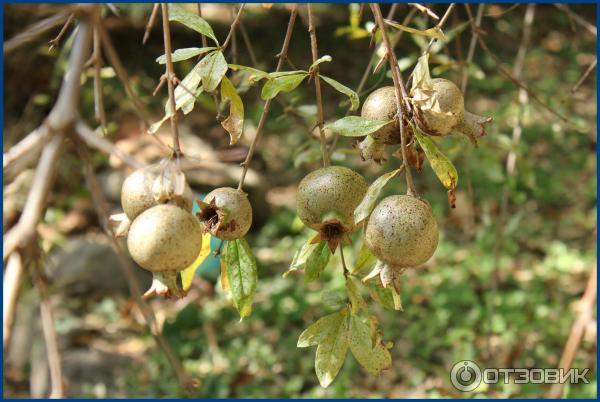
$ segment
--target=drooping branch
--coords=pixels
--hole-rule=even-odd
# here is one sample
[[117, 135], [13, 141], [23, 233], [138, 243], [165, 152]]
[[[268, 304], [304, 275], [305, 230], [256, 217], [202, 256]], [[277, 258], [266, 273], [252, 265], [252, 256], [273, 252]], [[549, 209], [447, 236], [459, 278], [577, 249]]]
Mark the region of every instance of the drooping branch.
[[[272, 99], [269, 99], [265, 101], [262, 114], [259, 121], [255, 136], [252, 141], [245, 160], [241, 165], [243, 168], [238, 185], [238, 189], [242, 191], [243, 187], [244, 181], [257, 145], [262, 135], [270, 108]], [[293, 30], [298, 12], [298, 6], [294, 5], [292, 9], [281, 51], [278, 55], [278, 62], [275, 70], [276, 72], [280, 71], [286, 59]]]
[[[311, 72], [315, 85], [316, 100], [318, 115], [318, 119], [317, 123], [318, 127], [321, 146], [321, 151], [324, 167], [329, 166], [329, 154], [327, 148], [325, 136], [323, 127], [324, 123], [324, 118], [322, 98], [319, 71], [319, 67], [318, 65], [312, 68]], [[316, 31], [314, 24], [314, 19], [311, 4], [307, 2], [308, 20], [309, 25], [308, 30], [310, 35], [311, 51], [313, 64], [318, 58], [318, 49]]]

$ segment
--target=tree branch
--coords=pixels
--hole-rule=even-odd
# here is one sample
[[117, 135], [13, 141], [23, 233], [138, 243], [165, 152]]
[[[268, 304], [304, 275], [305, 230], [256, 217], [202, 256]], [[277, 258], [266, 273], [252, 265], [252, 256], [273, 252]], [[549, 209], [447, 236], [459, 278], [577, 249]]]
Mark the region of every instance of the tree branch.
[[17, 303], [21, 285], [23, 278], [24, 268], [21, 255], [17, 250], [16, 252], [11, 253], [4, 268], [3, 285], [3, 351], [6, 352], [10, 342], [12, 331], [12, 326], [15, 316]]
[[175, 91], [175, 78], [174, 68], [172, 60], [172, 49], [170, 32], [168, 8], [168, 4], [163, 3], [161, 6], [162, 8], [163, 35], [164, 41], [164, 47], [166, 59], [166, 72], [169, 97], [169, 101], [171, 108], [171, 113], [170, 118], [172, 137], [172, 144], [174, 155], [177, 159], [181, 156], [177, 118], [177, 111], [174, 91]]
[[[463, 69], [463, 74], [461, 84], [461, 92], [466, 95], [466, 90], [468, 82], [469, 74], [468, 70], [474, 56], [478, 36], [484, 9], [486, 8], [484, 3], [478, 5], [477, 12], [475, 19], [475, 23], [471, 26], [472, 30], [472, 35], [467, 55]], [[470, 9], [469, 4], [465, 4], [466, 9], [470, 14]]]
[[108, 155], [112, 155], [118, 158], [126, 164], [133, 168], [137, 169], [146, 165], [115, 146], [113, 143], [98, 135], [88, 126], [80, 120], [76, 125], [75, 129], [78, 135], [87, 145], [97, 149]]
[[34, 41], [38, 40], [38, 38], [53, 28], [62, 24], [67, 20], [72, 13], [72, 11], [68, 9], [59, 12], [51, 16], [28, 27], [22, 32], [5, 42], [3, 46], [3, 52], [5, 57], [22, 46]]
[[[242, 191], [245, 178], [251, 161], [256, 149], [256, 147], [262, 135], [270, 108], [272, 99], [269, 99], [265, 101], [262, 114], [259, 121], [255, 136], [252, 141], [245, 160], [241, 165], [243, 168], [238, 185], [238, 189]], [[278, 55], [278, 62], [275, 70], [276, 72], [280, 71], [287, 56], [289, 46], [298, 11], [298, 6], [294, 5], [292, 9], [286, 33], [280, 53]]]
[[155, 3], [152, 10], [151, 14], [145, 28], [145, 30], [142, 42], [143, 46], [147, 41], [148, 40], [157, 15], [160, 4], [159, 3]]
[[234, 34], [236, 28], [240, 20], [241, 15], [243, 10], [245, 6], [245, 4], [241, 4], [241, 5], [232, 23], [227, 37], [225, 41], [222, 46], [222, 51], [225, 51], [231, 41]]

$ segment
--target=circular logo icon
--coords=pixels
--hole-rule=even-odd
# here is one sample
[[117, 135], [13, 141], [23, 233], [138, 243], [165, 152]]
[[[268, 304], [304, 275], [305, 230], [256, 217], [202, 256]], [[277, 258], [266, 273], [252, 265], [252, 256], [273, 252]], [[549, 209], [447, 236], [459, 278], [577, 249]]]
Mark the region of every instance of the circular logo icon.
[[450, 378], [453, 385], [457, 390], [464, 392], [469, 392], [475, 390], [480, 384], [482, 380], [482, 373], [480, 368], [475, 362], [468, 360], [463, 360], [456, 363], [453, 367], [450, 374]]

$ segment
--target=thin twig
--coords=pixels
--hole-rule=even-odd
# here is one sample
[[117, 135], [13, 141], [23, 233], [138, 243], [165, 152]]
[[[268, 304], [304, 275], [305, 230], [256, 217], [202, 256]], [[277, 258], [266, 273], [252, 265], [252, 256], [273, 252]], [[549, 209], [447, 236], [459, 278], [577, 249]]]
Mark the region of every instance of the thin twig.
[[106, 154], [115, 156], [129, 166], [136, 169], [143, 167], [145, 164], [139, 161], [132, 156], [118, 148], [111, 142], [101, 137], [83, 122], [79, 121], [75, 127], [77, 134], [87, 145], [97, 149]]
[[[558, 367], [566, 372], [571, 369], [574, 359], [579, 347], [586, 328], [593, 319], [594, 308], [596, 304], [597, 290], [597, 266], [595, 266], [587, 283], [584, 293], [578, 304], [578, 315], [576, 319], [573, 323], [560, 360]], [[547, 395], [548, 398], [558, 399], [563, 397], [564, 387], [564, 382], [554, 383]]]
[[258, 64], [255, 54], [253, 46], [246, 29], [244, 23], [240, 19], [239, 24], [240, 32], [241, 32], [244, 43], [249, 55], [252, 66], [256, 67]]
[[3, 351], [6, 352], [10, 342], [12, 331], [12, 326], [16, 312], [17, 302], [23, 278], [24, 268], [21, 255], [17, 250], [16, 252], [11, 253], [4, 268], [3, 285]]
[[576, 22], [583, 27], [588, 31], [595, 36], [597, 36], [597, 27], [589, 22], [585, 19], [572, 11], [566, 4], [555, 4], [556, 7], [567, 14], [571, 18]]
[[[236, 29], [232, 29], [231, 50], [230, 55], [231, 53], [232, 60], [234, 64], [238, 64], [238, 58], [237, 37], [237, 31]], [[231, 8], [230, 8], [232, 16], [236, 15], [235, 14], [235, 5], [231, 5]], [[242, 7], [244, 6], [242, 3]], [[235, 25], [239, 25], [239, 22], [238, 24]], [[238, 15], [240, 15], [239, 12]]]
[[586, 70], [582, 76], [569, 92], [569, 94], [561, 101], [563, 102], [569, 97], [574, 95], [583, 83], [589, 76], [596, 67], [597, 65], [597, 58], [595, 58], [588, 68]]
[[[101, 41], [99, 28], [97, 24], [94, 26], [93, 39], [93, 52], [92, 56], [94, 67], [94, 92], [95, 118], [100, 125], [104, 134], [107, 132], [107, 124], [104, 103], [101, 72], [102, 63], [101, 52]], [[99, 14], [97, 18], [101, 18]]]
[[104, 232], [110, 241], [113, 248], [119, 260], [122, 269], [126, 277], [131, 292], [137, 305], [150, 329], [150, 331], [159, 347], [165, 355], [177, 378], [182, 389], [188, 393], [197, 386], [196, 380], [189, 377], [185, 371], [181, 363], [162, 334], [154, 313], [150, 305], [143, 299], [141, 290], [134, 273], [135, 268], [119, 244], [116, 240], [115, 235], [109, 223], [109, 210], [108, 203], [103, 194], [98, 179], [95, 174], [88, 151], [80, 141], [77, 148], [84, 165], [84, 173], [86, 180], [99, 221]]
[[437, 20], [441, 19], [432, 10], [425, 6], [417, 3], [408, 3], [410, 6], [414, 7], [419, 11], [422, 13], [427, 15], [432, 18], [436, 20]]
[[70, 25], [74, 18], [74, 13], [71, 13], [64, 24], [59, 33], [55, 38], [49, 41], [49, 50], [51, 50], [54, 48], [58, 47], [62, 38], [65, 34], [66, 33], [69, 26]]
[[[264, 126], [266, 122], [270, 108], [272, 99], [265, 101], [265, 102], [255, 135], [249, 148], [246, 158], [241, 165], [243, 168], [237, 189], [242, 190], [243, 188], [244, 181], [257, 145], [263, 132]], [[279, 59], [275, 70], [276, 72], [280, 71], [286, 58], [292, 34], [298, 12], [298, 6], [294, 5], [292, 9], [286, 33], [280, 53], [278, 55]]]
[[[477, 12], [474, 25], [472, 25], [472, 35], [466, 59], [463, 68], [463, 74], [461, 84], [461, 90], [463, 94], [466, 94], [467, 87], [469, 75], [469, 68], [474, 56], [475, 50], [477, 43], [477, 36], [478, 36], [484, 9], [485, 9], [485, 4], [478, 4]], [[465, 4], [466, 9], [470, 14], [470, 9], [469, 4]]]
[[72, 15], [72, 11], [68, 10], [63, 10], [45, 19], [35, 23], [28, 27], [22, 32], [16, 35], [5, 42], [3, 46], [3, 52], [5, 57], [22, 46], [32, 42], [37, 41], [39, 37], [43, 35], [48, 31], [61, 24]]
[[[436, 26], [440, 30], [444, 25], [448, 18], [455, 5], [455, 3], [451, 3], [446, 10], [442, 18]], [[425, 54], [429, 53], [430, 50], [433, 44], [437, 39], [433, 38], [432, 38], [428, 44], [428, 45], [424, 53]]]
[[33, 281], [40, 297], [40, 311], [42, 328], [44, 337], [50, 375], [51, 389], [49, 397], [53, 399], [65, 398], [65, 389], [63, 373], [61, 361], [61, 355], [58, 342], [58, 338], [55, 327], [53, 310], [50, 299], [48, 289], [48, 285], [41, 264], [41, 260], [37, 257], [37, 261], [33, 261], [32, 266], [34, 270], [33, 275]]
[[347, 278], [349, 274], [349, 271], [346, 264], [343, 251], [343, 247], [344, 246], [340, 245], [339, 250], [340, 250], [340, 254], [343, 270], [344, 277], [346, 277]]
[[169, 99], [171, 110], [170, 121], [171, 125], [173, 153], [177, 159], [181, 154], [177, 118], [177, 111], [176, 107], [174, 78], [175, 78], [174, 68], [172, 60], [172, 49], [170, 32], [168, 8], [168, 4], [162, 4], [162, 15], [163, 29], [164, 47], [166, 59], [166, 70]]
[[232, 23], [227, 37], [225, 41], [222, 46], [222, 51], [224, 51], [227, 47], [231, 41], [239, 21], [243, 10], [244, 10], [245, 4], [241, 4], [240, 8]]
[[383, 41], [385, 45], [390, 69], [392, 73], [395, 91], [397, 115], [400, 130], [401, 144], [401, 152], [403, 159], [403, 165], [405, 168], [405, 175], [407, 187], [407, 194], [415, 196], [417, 195], [412, 178], [412, 175], [406, 152], [406, 146], [407, 142], [404, 127], [404, 119], [405, 111], [402, 104], [402, 100], [407, 100], [407, 94], [403, 84], [396, 57], [392, 47], [378, 3], [372, 3], [371, 6], [377, 24], [381, 32]]
[[[319, 129], [319, 133], [321, 146], [321, 151], [324, 167], [326, 167], [330, 164], [325, 135], [323, 127], [324, 123], [324, 117], [322, 99], [319, 70], [319, 66], [317, 65], [311, 70], [312, 78], [314, 79], [316, 96], [316, 100], [318, 115], [318, 119], [317, 124]], [[318, 49], [316, 31], [314, 24], [314, 19], [311, 4], [307, 2], [308, 22], [308, 31], [310, 35], [312, 60], [314, 64], [318, 58]]]
[[146, 44], [147, 40], [148, 40], [153, 26], [155, 22], [160, 4], [158, 3], [154, 3], [152, 11], [148, 21], [146, 25], [144, 34], [142, 42], [142, 44]]
[[4, 183], [9, 182], [22, 171], [38, 160], [41, 151], [51, 134], [48, 126], [42, 124], [9, 149], [3, 156], [3, 173]]
[[486, 17], [488, 17], [497, 18], [506, 14], [512, 11], [521, 5], [523, 4], [521, 3], [516, 3], [507, 8], [507, 9], [497, 13], [490, 13], [483, 15]]

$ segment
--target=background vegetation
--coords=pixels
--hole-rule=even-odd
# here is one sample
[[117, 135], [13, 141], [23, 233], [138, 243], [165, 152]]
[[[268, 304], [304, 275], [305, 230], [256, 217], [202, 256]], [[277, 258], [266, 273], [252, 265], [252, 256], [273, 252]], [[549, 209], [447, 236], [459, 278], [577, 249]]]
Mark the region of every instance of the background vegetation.
[[[469, 110], [495, 118], [477, 150], [464, 138], [446, 137], [437, 143], [459, 170], [456, 210], [448, 207], [445, 191], [427, 165], [414, 177], [419, 190], [431, 202], [442, 231], [435, 257], [422, 270], [407, 272], [403, 285], [403, 313], [376, 308], [385, 339], [393, 342], [393, 367], [376, 379], [368, 375], [350, 357], [329, 389], [321, 389], [314, 374], [313, 349], [296, 349], [298, 336], [312, 321], [338, 308], [344, 284], [337, 255], [321, 279], [306, 286], [300, 276], [282, 277], [295, 251], [309, 236], [294, 213], [295, 186], [306, 173], [320, 166], [319, 142], [310, 133], [316, 119], [313, 85], [303, 85], [274, 104], [247, 183], [255, 213], [255, 223], [248, 239], [259, 260], [259, 284], [252, 315], [242, 321], [220, 290], [217, 260], [213, 256], [204, 263], [188, 297], [179, 301], [155, 300], [151, 302], [167, 338], [190, 375], [199, 381], [194, 397], [541, 397], [549, 386], [510, 384], [479, 388], [476, 393], [460, 394], [449, 382], [450, 367], [461, 359], [475, 360], [483, 367], [556, 367], [577, 311], [578, 302], [596, 262], [596, 71], [571, 92], [596, 57], [596, 37], [589, 26], [595, 23], [596, 5], [573, 6], [568, 10], [540, 3], [537, 7], [521, 80], [544, 102], [570, 119], [566, 124], [530, 97], [520, 112], [517, 87], [499, 71], [496, 60], [478, 46], [475, 51], [465, 98]], [[50, 205], [38, 230], [47, 259], [46, 268], [69, 396], [102, 397], [174, 397], [183, 396], [169, 366], [132, 301], [117, 260], [102, 235], [84, 183], [81, 163], [75, 151], [63, 152]], [[4, 151], [37, 126], [52, 107], [66, 63], [69, 33], [59, 48], [49, 51], [45, 39], [20, 49], [4, 59]], [[214, 118], [216, 110], [211, 98], [203, 95], [192, 113], [181, 119], [182, 141], [191, 156], [215, 163], [220, 174], [199, 167], [188, 174], [198, 196], [217, 186], [234, 184], [264, 105], [255, 87], [241, 94], [246, 110], [245, 134], [239, 144], [230, 148], [228, 135]], [[119, 17], [107, 11], [105, 24], [143, 105], [156, 121], [162, 116], [166, 91], [151, 96], [164, 68], [154, 61], [164, 51], [159, 27], [155, 27], [146, 46], [140, 46], [151, 4], [118, 5]], [[39, 301], [28, 279], [21, 292], [12, 342], [4, 357], [4, 396], [47, 396], [48, 371], [38, 316]], [[318, 4], [315, 8], [320, 53], [332, 55], [334, 61], [320, 65], [322, 72], [355, 89], [373, 51], [368, 34], [350, 24], [358, 6]], [[152, 161], [165, 153], [141, 131], [139, 121], [111, 67], [102, 69], [110, 141], [141, 160]], [[242, 18], [260, 69], [272, 72], [290, 14], [288, 5], [248, 4]], [[481, 25], [488, 48], [511, 72], [523, 33], [524, 5], [486, 5]], [[460, 82], [472, 33], [466, 8], [458, 4], [443, 29], [451, 40], [435, 49], [430, 61], [432, 74]], [[566, 388], [567, 397], [596, 397], [596, 321], [588, 323], [572, 366], [590, 369], [589, 383]], [[56, 5], [13, 5], [4, 7], [4, 38], [11, 38], [30, 24], [58, 10]], [[332, 156], [332, 162], [357, 169], [370, 181], [399, 166], [394, 156], [381, 166], [361, 162], [350, 139], [341, 138]], [[93, 160], [113, 209], [117, 211], [120, 182], [127, 171], [119, 162], [94, 151]], [[12, 184], [4, 183], [4, 228], [12, 225], [18, 215], [30, 181], [25, 170]], [[304, 11], [294, 30], [288, 57], [300, 69], [312, 64]], [[407, 76], [428, 39], [405, 33], [395, 50]], [[220, 39], [228, 34], [232, 13], [229, 5], [204, 4], [202, 11]], [[348, 107], [345, 97], [324, 86], [325, 117], [329, 122], [343, 116]], [[172, 25], [173, 48], [199, 46], [199, 35], [179, 25]], [[89, 123], [94, 121], [93, 86], [89, 77], [83, 84], [81, 114]], [[240, 33], [227, 59], [253, 65]], [[392, 84], [385, 68], [369, 77], [360, 101], [375, 87]], [[426, 15], [417, 13], [411, 26], [425, 28], [434, 24]], [[388, 194], [405, 192], [403, 180], [397, 179], [385, 187]], [[516, 175], [507, 174], [506, 161], [510, 152], [516, 156]], [[399, 4], [394, 19], [400, 22], [412, 8]], [[522, 111], [522, 136], [514, 142], [513, 130]], [[176, 64], [181, 78], [193, 65], [191, 61]], [[361, 242], [357, 240], [346, 258], [352, 265]], [[365, 7], [359, 28], [373, 19]], [[440, 16], [448, 6], [439, 4], [430, 8]], [[149, 278], [139, 269], [139, 280], [147, 285]]]

